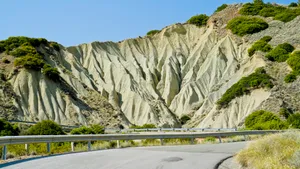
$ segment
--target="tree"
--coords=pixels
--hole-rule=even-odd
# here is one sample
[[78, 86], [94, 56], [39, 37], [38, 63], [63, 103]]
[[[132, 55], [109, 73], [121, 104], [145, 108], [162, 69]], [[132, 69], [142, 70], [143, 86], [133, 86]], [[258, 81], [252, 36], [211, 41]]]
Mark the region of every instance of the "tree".
[[63, 131], [61, 126], [60, 126], [56, 123], [50, 120], [44, 120], [40, 122], [39, 122], [33, 126], [29, 128], [26, 134], [29, 135], [64, 135], [65, 133]]
[[2, 119], [0, 119], [0, 136], [14, 136], [19, 135], [20, 131], [18, 127], [16, 125], [12, 125], [12, 124]]

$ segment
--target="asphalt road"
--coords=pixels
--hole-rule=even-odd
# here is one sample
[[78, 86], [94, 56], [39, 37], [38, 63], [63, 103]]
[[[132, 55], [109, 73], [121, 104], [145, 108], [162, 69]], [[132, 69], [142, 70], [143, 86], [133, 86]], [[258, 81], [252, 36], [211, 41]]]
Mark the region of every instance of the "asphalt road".
[[213, 169], [215, 165], [221, 160], [229, 156], [234, 154], [246, 146], [246, 142], [240, 142], [238, 143], [208, 144], [181, 146], [142, 147], [140, 148], [132, 148], [118, 149], [94, 151], [81, 153], [74, 153], [70, 154], [53, 156], [29, 160], [21, 161], [0, 165], [0, 168], [9, 169]]

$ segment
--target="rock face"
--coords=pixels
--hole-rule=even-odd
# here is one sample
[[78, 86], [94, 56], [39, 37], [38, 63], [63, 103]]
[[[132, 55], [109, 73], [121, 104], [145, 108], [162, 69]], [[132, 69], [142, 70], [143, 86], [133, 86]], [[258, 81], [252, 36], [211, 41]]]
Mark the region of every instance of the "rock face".
[[[139, 125], [147, 123], [153, 123], [162, 127], [172, 126], [176, 127], [180, 126], [179, 118], [184, 115], [188, 115], [193, 118], [185, 125], [191, 127], [234, 127], [242, 124], [245, 117], [255, 110], [261, 108], [271, 109], [273, 103], [277, 104], [278, 100], [283, 99], [288, 94], [283, 91], [287, 88], [297, 96], [299, 80], [289, 85], [284, 84], [279, 77], [291, 71], [286, 69], [275, 74], [274, 69], [283, 66], [288, 67], [285, 63], [281, 63], [276, 66], [265, 59], [260, 52], [251, 57], [248, 56], [247, 50], [253, 42], [267, 35], [275, 36], [270, 43], [274, 45], [287, 41], [295, 46], [299, 46], [299, 32], [293, 31], [299, 29], [300, 17], [286, 24], [276, 21], [270, 21], [272, 26], [266, 30], [250, 36], [238, 37], [226, 30], [226, 23], [232, 18], [237, 16], [240, 5], [232, 5], [211, 17], [207, 26], [201, 28], [187, 24], [177, 24], [166, 27], [158, 34], [141, 38], [125, 40], [119, 43], [109, 42], [95, 42], [66, 48], [62, 47], [59, 52], [49, 53], [47, 48], [41, 48], [40, 51], [46, 54], [47, 62], [59, 69], [63, 80], [59, 83], [51, 81], [38, 72], [23, 70], [10, 76], [9, 81], [16, 96], [14, 104], [18, 111], [14, 118], [30, 121], [38, 121], [44, 119], [51, 119], [62, 124], [81, 124], [98, 123], [108, 126], [116, 126], [120, 124], [127, 126], [134, 124]], [[256, 68], [266, 66], [267, 72], [278, 79], [277, 85], [270, 91], [263, 89], [254, 90], [251, 94], [234, 99], [228, 107], [218, 110], [216, 103], [226, 91], [229, 88], [243, 77], [253, 73]], [[294, 33], [285, 38], [280, 34], [287, 34], [285, 30]], [[297, 103], [293, 109], [299, 110]], [[278, 111], [279, 107], [273, 111]]]

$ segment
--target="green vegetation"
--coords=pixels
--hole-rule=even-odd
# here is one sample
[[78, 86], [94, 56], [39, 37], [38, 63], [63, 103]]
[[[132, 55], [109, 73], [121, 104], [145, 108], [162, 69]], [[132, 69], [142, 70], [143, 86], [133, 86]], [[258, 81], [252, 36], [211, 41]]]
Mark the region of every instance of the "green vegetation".
[[46, 120], [39, 122], [33, 126], [29, 128], [27, 132], [25, 133], [28, 135], [63, 135], [65, 134], [60, 126], [56, 123], [50, 120]]
[[287, 121], [291, 128], [293, 128], [300, 129], [300, 114], [298, 113], [294, 114], [290, 114], [288, 118], [287, 117]]
[[285, 118], [286, 119], [292, 114], [294, 113], [289, 109], [285, 108], [281, 108], [279, 112], [279, 115]]
[[191, 118], [187, 115], [183, 115], [180, 119], [181, 124], [183, 125], [187, 123], [187, 121], [191, 120]]
[[227, 4], [223, 4], [217, 8], [215, 12], [219, 12], [227, 8], [229, 6]]
[[5, 57], [3, 57], [2, 60], [2, 62], [6, 64], [10, 63], [10, 61]]
[[272, 79], [266, 72], [263, 68], [259, 68], [255, 70], [255, 72], [250, 75], [246, 77], [244, 77], [239, 81], [236, 83], [225, 92], [222, 97], [217, 103], [219, 107], [219, 108], [226, 107], [230, 102], [232, 100], [237, 97], [250, 93], [250, 91], [259, 88], [265, 88], [263, 87], [272, 88], [273, 86], [273, 84], [271, 80]]
[[155, 124], [145, 124], [141, 126], [139, 126], [135, 125], [130, 127], [132, 129], [142, 129], [153, 128], [157, 128]]
[[259, 32], [268, 28], [268, 24], [262, 19], [257, 17], [239, 16], [241, 17], [237, 17], [229, 21], [227, 28], [231, 30], [234, 34], [236, 34], [240, 36], [243, 36], [247, 34], [251, 34]]
[[254, 130], [265, 130], [276, 129], [274, 130], [286, 129], [288, 128], [287, 124], [284, 122], [277, 116], [274, 113], [265, 111], [264, 110], [260, 110], [254, 112], [248, 116], [247, 117], [245, 120], [245, 125], [247, 129]]
[[293, 2], [289, 4], [289, 7], [298, 7], [298, 4], [294, 2]]
[[8, 54], [17, 57], [14, 62], [14, 65], [18, 67], [25, 67], [23, 68], [39, 71], [43, 68], [43, 72], [42, 73], [46, 75], [46, 76], [54, 81], [58, 81], [59, 79], [59, 73], [57, 69], [56, 68], [52, 68], [49, 64], [46, 64], [41, 53], [39, 53], [37, 49], [41, 45], [43, 45], [51, 47], [58, 51], [60, 50], [59, 44], [55, 42], [49, 42], [45, 39], [41, 38], [32, 38], [24, 37], [20, 36], [22, 37], [11, 37], [6, 40], [2, 41], [0, 41], [0, 53], [5, 51]]
[[48, 77], [49, 78], [53, 80], [54, 81], [59, 81], [59, 76], [60, 78], [59, 74], [60, 74], [58, 70], [56, 69], [58, 68], [52, 68], [49, 64], [45, 64], [43, 67], [42, 73]]
[[293, 169], [300, 168], [299, 158], [300, 156], [300, 132], [287, 132], [283, 133], [268, 135], [260, 139], [250, 143], [245, 149], [241, 151], [237, 154], [236, 158], [238, 162], [242, 168], [249, 168], [264, 169], [268, 168], [281, 169]]
[[214, 137], [206, 137], [204, 140], [204, 142], [208, 142], [212, 143], [216, 142], [216, 138]]
[[187, 23], [192, 24], [193, 24], [200, 27], [200, 26], [204, 26], [206, 25], [209, 18], [210, 17], [204, 14], [199, 14], [201, 15], [197, 15], [190, 18], [187, 22]]
[[160, 32], [160, 30], [152, 30], [148, 32], [147, 31], [147, 36], [152, 36]]
[[83, 126], [78, 128], [73, 129], [71, 132], [71, 134], [75, 135], [82, 134], [104, 134], [104, 127], [99, 125], [92, 125], [88, 127], [87, 126]]
[[19, 135], [20, 131], [18, 127], [15, 125], [13, 125], [6, 121], [2, 119], [0, 119], [0, 136], [14, 136]]
[[287, 43], [285, 43], [278, 45], [278, 46], [269, 52], [266, 56], [270, 61], [284, 62], [289, 58], [289, 54], [294, 51], [295, 48], [291, 45]]
[[256, 52], [254, 51], [270, 52], [268, 51], [272, 50], [272, 46], [267, 43], [270, 41], [271, 41], [272, 37], [268, 36], [266, 36], [264, 37], [258, 41], [253, 44], [251, 48], [248, 49], [248, 52], [249, 56], [254, 56], [252, 55]]
[[[266, 4], [262, 1], [259, 2], [249, 3], [244, 4], [242, 9], [239, 12], [240, 14], [245, 15], [250, 15], [254, 16], [255, 15], [259, 15], [265, 17], [274, 17], [275, 20], [279, 20], [283, 22], [288, 22], [300, 15], [300, 10], [299, 8], [291, 9], [283, 6], [273, 5], [269, 3]], [[291, 6], [296, 7], [297, 5], [296, 3], [292, 3]]]
[[292, 69], [293, 70], [290, 74], [286, 76], [285, 81], [285, 82], [289, 83], [295, 81], [297, 77], [300, 73], [300, 51], [295, 51], [294, 53], [290, 55], [289, 60], [288, 58], [287, 62]]

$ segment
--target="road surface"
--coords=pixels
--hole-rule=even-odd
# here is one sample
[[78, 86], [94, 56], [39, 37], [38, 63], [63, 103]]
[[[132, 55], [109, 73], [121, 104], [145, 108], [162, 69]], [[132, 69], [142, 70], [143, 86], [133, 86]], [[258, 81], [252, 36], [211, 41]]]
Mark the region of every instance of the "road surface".
[[53, 156], [10, 163], [0, 165], [0, 168], [9, 169], [213, 169], [216, 164], [221, 160], [229, 156], [234, 154], [246, 146], [246, 142], [240, 142], [238, 143], [208, 144], [180, 146], [168, 146], [152, 147], [130, 148], [120, 149], [104, 150], [70, 154]]

